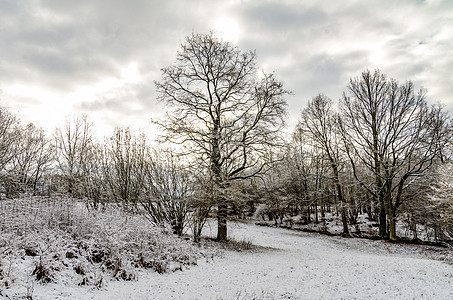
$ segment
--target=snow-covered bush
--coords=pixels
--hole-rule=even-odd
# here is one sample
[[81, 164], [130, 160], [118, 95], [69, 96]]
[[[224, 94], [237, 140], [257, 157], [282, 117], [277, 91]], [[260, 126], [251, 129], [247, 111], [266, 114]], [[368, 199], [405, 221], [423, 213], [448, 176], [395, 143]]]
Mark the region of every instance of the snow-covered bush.
[[182, 270], [189, 265], [195, 265], [199, 257], [211, 255], [210, 250], [205, 250], [180, 237], [175, 236], [168, 230], [153, 226], [142, 216], [130, 214], [116, 208], [107, 207], [104, 211], [89, 211], [83, 203], [63, 196], [50, 198], [24, 196], [18, 199], [0, 200], [0, 227], [2, 234], [0, 238], [0, 289], [9, 289], [15, 286], [20, 290], [20, 294], [25, 294], [25, 283], [29, 278], [42, 284], [50, 282], [63, 283], [71, 285], [85, 285], [104, 286], [110, 277], [119, 280], [136, 280], [137, 268], [151, 269], [159, 273]]

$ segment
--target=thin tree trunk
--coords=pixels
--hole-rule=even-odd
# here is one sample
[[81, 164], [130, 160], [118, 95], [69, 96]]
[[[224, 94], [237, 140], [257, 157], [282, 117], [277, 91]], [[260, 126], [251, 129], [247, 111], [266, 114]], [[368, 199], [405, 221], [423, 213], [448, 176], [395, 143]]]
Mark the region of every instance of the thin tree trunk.
[[332, 169], [334, 174], [334, 178], [336, 186], [337, 192], [337, 198], [341, 207], [341, 216], [343, 227], [343, 234], [349, 235], [349, 230], [347, 222], [347, 217], [346, 212], [345, 201], [339, 177], [339, 172], [337, 166], [332, 158], [329, 159], [331, 159]]
[[395, 241], [397, 240], [396, 233], [396, 218], [394, 204], [393, 206], [391, 196], [388, 196], [388, 205], [387, 203], [388, 208], [389, 226], [389, 238], [391, 241]]
[[315, 223], [317, 224], [319, 223], [318, 212], [318, 202], [316, 199], [314, 203], [315, 205]]
[[341, 211], [341, 215], [343, 227], [343, 234], [348, 235], [349, 233], [348, 225], [347, 223], [346, 208], [341, 204], [342, 206]]
[[380, 199], [379, 202], [380, 207], [379, 208], [379, 235], [381, 238], [385, 238], [387, 235], [387, 225], [386, 227], [387, 217], [386, 210], [384, 201], [382, 200], [384, 199]]

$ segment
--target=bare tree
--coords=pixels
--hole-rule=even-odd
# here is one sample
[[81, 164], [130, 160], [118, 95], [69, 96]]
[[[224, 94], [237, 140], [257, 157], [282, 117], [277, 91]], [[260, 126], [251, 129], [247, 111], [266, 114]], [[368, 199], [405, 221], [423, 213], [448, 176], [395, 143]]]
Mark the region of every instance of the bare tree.
[[[104, 147], [103, 153], [97, 153], [98, 159], [103, 174], [92, 174], [103, 183], [103, 187], [98, 185], [93, 186], [92, 191], [101, 199], [103, 190], [107, 192], [109, 198], [121, 205], [126, 209], [141, 213], [153, 224], [160, 226], [170, 226], [176, 234], [182, 235], [188, 219], [189, 205], [193, 192], [193, 177], [178, 157], [168, 150], [158, 149], [152, 149], [143, 133], [135, 134], [127, 128], [117, 128]], [[98, 170], [94, 166], [93, 171]]]
[[38, 182], [46, 171], [48, 170], [53, 159], [53, 151], [51, 143], [46, 137], [43, 129], [37, 127], [31, 123], [21, 129], [18, 137], [20, 141], [17, 146], [17, 153], [13, 160], [13, 167], [17, 174], [18, 174], [20, 183], [30, 187], [36, 192]]
[[317, 202], [317, 184], [318, 182], [313, 175], [320, 164], [313, 163], [317, 161], [317, 156], [307, 144], [306, 137], [301, 130], [295, 129], [292, 135], [291, 143], [286, 156], [286, 161], [283, 167], [287, 176], [287, 180], [285, 188], [287, 193], [293, 198], [294, 215], [304, 211], [306, 217], [304, 217], [305, 222], [310, 222], [311, 218], [311, 212], [310, 207], [313, 202]]
[[[162, 69], [162, 80], [156, 83], [158, 98], [172, 108], [165, 121], [159, 123], [166, 131], [166, 137], [168, 141], [185, 145], [183, 150], [198, 158], [200, 164], [207, 164], [216, 186], [221, 189], [226, 188], [231, 181], [249, 178], [266, 171], [270, 164], [268, 155], [270, 147], [282, 145], [282, 139], [279, 134], [284, 122], [283, 118], [286, 112], [286, 102], [282, 97], [288, 93], [272, 74], [264, 74], [259, 78], [256, 68], [256, 52], [242, 52], [228, 43], [219, 40], [211, 33], [206, 35], [196, 34], [188, 36], [177, 55], [177, 61], [174, 65]], [[216, 200], [218, 211], [218, 240], [227, 239], [227, 220], [228, 203], [220, 195]]]
[[[380, 205], [380, 236], [387, 236], [386, 217], [389, 223], [389, 239], [396, 240], [396, 224], [397, 210], [405, 200], [402, 196], [404, 191], [411, 185], [411, 179], [415, 176], [423, 176], [431, 167], [434, 161], [440, 154], [447, 140], [447, 116], [439, 106], [428, 106], [425, 98], [427, 93], [423, 90], [415, 92], [413, 83], [409, 81], [401, 85], [395, 80], [389, 79], [377, 69], [373, 72], [367, 70], [358, 77], [351, 79], [348, 88], [348, 93], [343, 96], [342, 103], [342, 126], [347, 149], [356, 179], [370, 192]], [[361, 177], [360, 168], [364, 168], [372, 174], [373, 179]]]
[[339, 129], [339, 122], [338, 115], [334, 110], [332, 106], [332, 100], [321, 94], [314, 98], [309, 102], [307, 107], [302, 112], [301, 119], [296, 129], [305, 133], [311, 141], [310, 144], [321, 151], [327, 160], [331, 170], [336, 191], [336, 196], [340, 205], [341, 217], [343, 225], [343, 234], [349, 234], [347, 219], [347, 205], [343, 189], [344, 191], [342, 180], [340, 174], [344, 164], [344, 156], [341, 150], [341, 135]]
[[16, 177], [11, 172], [12, 167], [11, 163], [17, 154], [17, 146], [20, 141], [19, 136], [19, 122], [14, 115], [4, 108], [0, 106], [0, 183], [7, 197], [11, 197], [17, 192], [17, 188], [19, 184]]
[[19, 136], [18, 133], [19, 133], [18, 128], [19, 123], [15, 116], [13, 115], [4, 108], [0, 106], [0, 172], [4, 171], [8, 163], [10, 163], [16, 154], [15, 146]]
[[106, 182], [110, 197], [119, 204], [127, 204], [127, 208], [133, 208], [142, 198], [146, 191], [145, 187], [146, 178], [147, 160], [148, 146], [144, 135], [136, 136], [127, 128], [116, 128], [114, 133], [106, 144], [106, 152], [104, 164], [104, 178]]
[[216, 193], [213, 181], [206, 180], [204, 176], [196, 176], [195, 186], [194, 184], [195, 189], [193, 195], [189, 204], [189, 209], [191, 210], [190, 217], [190, 225], [192, 228], [193, 237], [195, 242], [199, 242], [201, 236], [202, 230], [206, 222], [213, 205], [216, 197]]
[[86, 115], [78, 116], [71, 119], [68, 116], [64, 128], [57, 128], [55, 132], [56, 156], [59, 168], [64, 179], [68, 193], [72, 195], [77, 195], [77, 187], [76, 185], [86, 173], [86, 164], [90, 150], [93, 144], [93, 134], [92, 130], [93, 126]]
[[151, 197], [140, 202], [140, 206], [144, 209], [148, 218], [155, 224], [159, 224], [164, 222], [170, 224], [175, 234], [182, 235], [188, 218], [189, 207], [189, 203], [193, 196], [194, 179], [192, 175], [177, 157], [170, 151], [161, 149], [152, 151], [148, 157], [148, 165], [146, 173], [146, 186], [150, 193]]
[[108, 155], [108, 150], [105, 145], [103, 145], [97, 142], [93, 144], [88, 151], [84, 165], [84, 172], [85, 176], [82, 177], [81, 184], [82, 194], [86, 201], [87, 208], [98, 209], [109, 202], [109, 195], [107, 191], [108, 183], [110, 178], [107, 178], [111, 173], [110, 161]]
[[453, 238], [453, 169], [453, 162], [448, 162], [438, 167], [437, 171], [438, 173], [437, 182], [431, 185], [432, 191], [429, 196], [431, 203], [431, 208], [435, 214], [439, 223], [442, 224], [443, 229], [447, 234], [450, 239]]

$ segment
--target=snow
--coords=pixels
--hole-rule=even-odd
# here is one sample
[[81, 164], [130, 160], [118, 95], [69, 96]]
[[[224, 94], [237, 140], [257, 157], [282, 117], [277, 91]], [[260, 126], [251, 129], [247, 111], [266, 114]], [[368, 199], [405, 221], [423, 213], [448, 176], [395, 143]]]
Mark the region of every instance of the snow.
[[[186, 239], [175, 236], [167, 230], [150, 225], [142, 216], [132, 214], [113, 206], [101, 211], [88, 211], [82, 203], [65, 197], [45, 198], [25, 195], [18, 199], [6, 199], [0, 201], [0, 298], [20, 299], [30, 295], [38, 299], [53, 299], [69, 293], [70, 298], [78, 298], [78, 294], [95, 287], [105, 287], [110, 280], [137, 279], [136, 271], [145, 268], [158, 272], [170, 272], [196, 264], [198, 259], [216, 255], [217, 249], [201, 248]], [[51, 281], [55, 283], [43, 284], [35, 280], [41, 278], [41, 281]]]
[[[35, 283], [33, 293], [34, 299], [204, 299], [453, 299], [453, 266], [442, 261], [429, 259], [430, 255], [438, 258], [439, 248], [416, 245], [398, 245], [385, 242], [359, 239], [348, 239], [260, 226], [243, 223], [230, 223], [229, 234], [233, 239], [251, 241], [260, 248], [248, 251], [225, 251], [221, 257], [213, 256], [204, 260], [199, 260], [197, 266], [187, 266], [181, 271], [159, 274], [150, 270], [139, 269], [136, 273], [137, 281], [119, 281], [109, 278], [101, 289], [50, 283], [46, 285]], [[215, 227], [206, 231], [207, 235], [215, 236]]]

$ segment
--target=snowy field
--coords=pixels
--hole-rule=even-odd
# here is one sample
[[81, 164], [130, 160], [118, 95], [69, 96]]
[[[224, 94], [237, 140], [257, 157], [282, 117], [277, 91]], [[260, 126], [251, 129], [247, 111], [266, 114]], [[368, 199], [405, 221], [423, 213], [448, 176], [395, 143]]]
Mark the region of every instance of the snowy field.
[[[230, 223], [230, 235], [237, 240], [250, 241], [261, 248], [243, 252], [225, 251], [224, 256], [198, 262], [198, 266], [190, 266], [183, 270], [161, 275], [148, 270], [139, 271], [136, 281], [123, 281], [109, 280], [105, 286], [99, 290], [94, 287], [78, 287], [50, 284], [45, 285], [35, 284], [33, 299], [209, 299], [453, 299], [453, 266], [439, 260], [439, 250], [445, 255], [445, 250], [428, 246], [391, 244], [387, 242], [358, 239], [347, 239], [259, 226], [241, 223]], [[215, 230], [208, 227], [206, 232], [215, 235]]]

